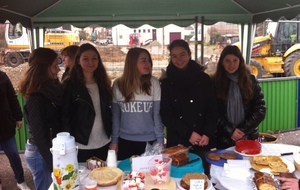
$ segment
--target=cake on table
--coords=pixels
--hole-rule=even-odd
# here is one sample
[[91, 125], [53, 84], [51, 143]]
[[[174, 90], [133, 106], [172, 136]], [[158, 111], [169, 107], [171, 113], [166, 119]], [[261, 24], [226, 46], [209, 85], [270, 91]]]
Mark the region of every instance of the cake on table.
[[261, 143], [257, 141], [253, 140], [240, 140], [236, 142], [235, 149], [238, 152], [244, 154], [253, 155], [260, 154], [262, 149]]
[[[175, 146], [168, 148], [167, 148], [160, 153], [163, 155], [168, 156], [173, 159], [172, 160], [171, 171], [171, 177], [178, 178], [180, 178], [187, 173], [197, 172], [204, 173], [204, 169], [203, 167], [202, 160], [198, 155], [191, 153], [189, 153], [189, 148], [186, 147], [182, 145], [177, 145], [179, 146]], [[188, 162], [197, 158], [200, 159], [192, 163], [188, 163]]]

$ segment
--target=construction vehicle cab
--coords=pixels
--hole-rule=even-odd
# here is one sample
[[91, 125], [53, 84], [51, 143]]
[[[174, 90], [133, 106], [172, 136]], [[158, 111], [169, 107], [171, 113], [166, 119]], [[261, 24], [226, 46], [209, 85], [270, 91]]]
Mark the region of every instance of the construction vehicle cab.
[[[253, 74], [260, 78], [265, 74], [271, 74], [275, 77], [280, 76], [300, 76], [300, 41], [299, 37], [300, 31], [300, 25], [299, 16], [292, 20], [280, 20], [277, 22], [270, 21], [266, 21], [262, 24], [264, 24], [263, 31], [265, 35], [255, 37], [254, 42], [252, 47], [252, 51], [250, 63], [251, 69]], [[235, 44], [239, 46], [239, 42]]]
[[[16, 25], [11, 24], [7, 20], [5, 28], [5, 38], [7, 45], [7, 49], [5, 52], [1, 52], [1, 57], [2, 57], [1, 61], [8, 66], [15, 67], [23, 63], [28, 61], [30, 50], [29, 41], [27, 32], [27, 28], [22, 27], [21, 23], [17, 23]], [[60, 55], [60, 50], [67, 46], [79, 44], [79, 36], [71, 31], [59, 29], [49, 29], [45, 32], [44, 39], [44, 47], [53, 49], [58, 53], [59, 57], [59, 63], [63, 62]]]

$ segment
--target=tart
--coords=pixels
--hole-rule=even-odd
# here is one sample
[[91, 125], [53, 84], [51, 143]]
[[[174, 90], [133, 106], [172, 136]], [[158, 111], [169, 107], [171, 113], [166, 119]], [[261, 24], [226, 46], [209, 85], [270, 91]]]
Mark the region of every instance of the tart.
[[97, 184], [100, 186], [109, 186], [117, 184], [120, 180], [123, 174], [123, 171], [118, 168], [114, 167], [102, 167], [92, 170], [88, 176], [91, 179], [97, 181]]

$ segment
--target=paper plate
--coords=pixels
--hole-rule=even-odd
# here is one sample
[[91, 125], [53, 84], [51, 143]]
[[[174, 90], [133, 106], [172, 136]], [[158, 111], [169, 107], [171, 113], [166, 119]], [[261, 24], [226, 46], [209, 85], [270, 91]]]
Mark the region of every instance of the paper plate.
[[[254, 163], [253, 164], [253, 160], [252, 156], [249, 160], [251, 165], [251, 168], [256, 171], [266, 172], [268, 173], [272, 173], [270, 168], [268, 166], [258, 165]], [[284, 158], [280, 157], [283, 162], [287, 165], [287, 168], [289, 171], [291, 173], [295, 171], [295, 165], [291, 162], [288, 160]]]
[[221, 158], [220, 160], [212, 160], [208, 158], [207, 157], [208, 154], [211, 153], [221, 154], [228, 153], [233, 153], [237, 155], [237, 160], [243, 160], [243, 158], [240, 154], [236, 154], [234, 151], [228, 150], [216, 150], [208, 152], [206, 154], [206, 161], [211, 164], [223, 167], [225, 162], [226, 164], [227, 162], [227, 160]]

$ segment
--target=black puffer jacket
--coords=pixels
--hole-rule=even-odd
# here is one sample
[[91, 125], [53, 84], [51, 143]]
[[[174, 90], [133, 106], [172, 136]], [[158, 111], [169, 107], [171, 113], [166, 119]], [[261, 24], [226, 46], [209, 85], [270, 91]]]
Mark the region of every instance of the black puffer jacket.
[[4, 141], [9, 139], [15, 135], [16, 121], [21, 121], [22, 119], [22, 112], [17, 98], [16, 93], [11, 82], [8, 77], [4, 72], [0, 71], [0, 141]]
[[187, 146], [191, 146], [189, 139], [192, 133], [196, 132], [201, 135], [207, 135], [210, 139], [210, 145], [205, 147], [194, 146], [194, 148], [208, 149], [212, 146], [212, 141], [216, 131], [217, 117], [217, 100], [213, 90], [211, 79], [207, 74], [203, 72], [199, 64], [191, 60], [188, 64], [187, 68], [183, 70], [181, 69], [177, 69], [173, 64], [169, 64], [166, 71], [167, 77], [161, 80], [161, 114], [162, 120], [167, 129], [167, 147], [174, 146], [180, 144]]
[[253, 140], [258, 138], [259, 135], [258, 126], [265, 118], [266, 110], [264, 98], [264, 95], [260, 87], [256, 78], [252, 74], [251, 79], [253, 84], [254, 96], [252, 100], [249, 103], [245, 104], [244, 103], [245, 119], [243, 122], [239, 124], [235, 127], [232, 123], [230, 123], [226, 117], [227, 108], [226, 103], [218, 99], [218, 104], [220, 116], [218, 120], [218, 127], [216, 136], [217, 148], [220, 149], [225, 149], [235, 145], [235, 141], [232, 140], [231, 137], [236, 127], [245, 133], [245, 139], [249, 139]]
[[[78, 80], [74, 78], [67, 78], [64, 82], [64, 95], [63, 112], [62, 116], [63, 126], [64, 130], [70, 132], [71, 135], [75, 137], [75, 141], [82, 144], [87, 145], [89, 140], [90, 133], [91, 133], [95, 117], [95, 111], [92, 100], [89, 93], [87, 88]], [[111, 97], [106, 93], [100, 88], [99, 88], [101, 112], [102, 118], [103, 123], [106, 134], [108, 138], [111, 136], [112, 130]]]

